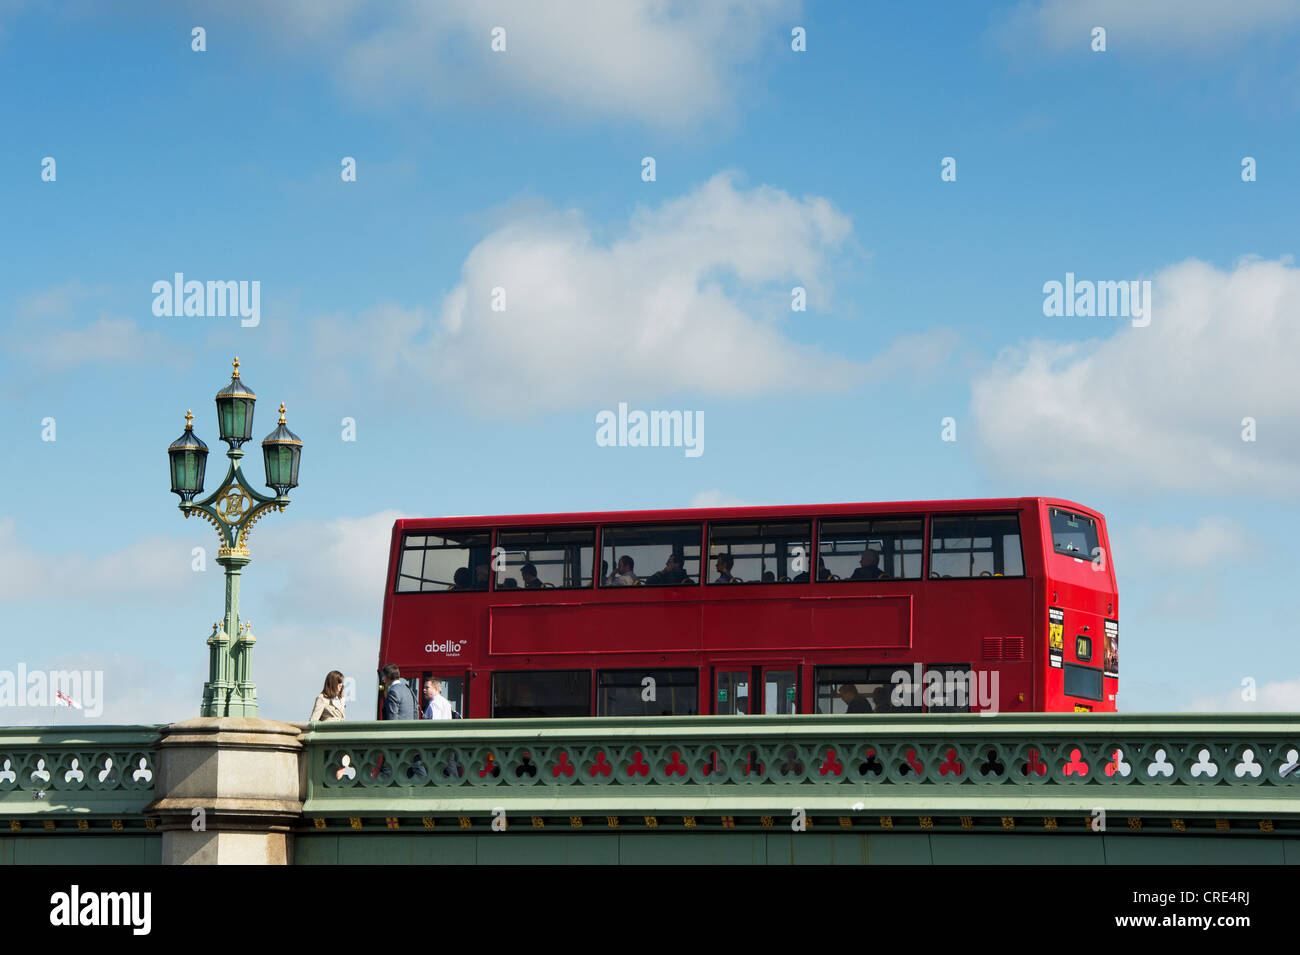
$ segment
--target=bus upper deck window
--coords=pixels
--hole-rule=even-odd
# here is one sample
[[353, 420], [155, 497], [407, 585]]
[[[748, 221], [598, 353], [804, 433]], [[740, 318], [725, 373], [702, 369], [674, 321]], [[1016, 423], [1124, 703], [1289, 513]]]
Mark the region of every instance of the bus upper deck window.
[[818, 532], [818, 564], [817, 577], [818, 581], [865, 581], [899, 579], [919, 579], [921, 575], [923, 540], [923, 519], [886, 517], [879, 518], [822, 519]]
[[397, 593], [414, 592], [479, 591], [487, 590], [491, 564], [490, 535], [487, 531], [448, 531], [440, 534], [407, 534], [403, 539], [395, 589]]
[[701, 567], [701, 544], [703, 529], [702, 524], [611, 526], [601, 530], [601, 560], [600, 585], [604, 587], [643, 586], [693, 586], [699, 582]]
[[595, 536], [594, 529], [537, 528], [500, 530], [497, 537], [498, 552], [496, 588], [501, 589], [563, 589], [586, 588], [591, 586]]
[[807, 582], [811, 560], [811, 523], [807, 521], [710, 525], [709, 565], [706, 569], [706, 579], [711, 584], [745, 584]]
[[931, 578], [977, 578], [1022, 577], [1024, 570], [1018, 515], [1012, 514], [1002, 515], [978, 515], [954, 517], [937, 517], [932, 520]]

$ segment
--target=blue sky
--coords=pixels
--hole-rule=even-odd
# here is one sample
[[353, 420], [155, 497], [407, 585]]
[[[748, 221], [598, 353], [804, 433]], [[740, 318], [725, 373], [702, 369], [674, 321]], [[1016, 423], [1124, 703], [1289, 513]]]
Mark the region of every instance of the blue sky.
[[[182, 520], [167, 489], [164, 454], [190, 407], [213, 455], [210, 488], [222, 473], [212, 402], [235, 354], [260, 400], [255, 435], [271, 431], [278, 401], [307, 445], [293, 507], [255, 528], [242, 605], [260, 637], [255, 669], [266, 717], [304, 719], [325, 670], [336, 666], [371, 683], [388, 531], [393, 517], [741, 503], [794, 503], [1042, 494], [1075, 498], [1108, 515], [1119, 576], [1124, 649], [1120, 707], [1128, 711], [1300, 709], [1294, 562], [1286, 529], [1297, 519], [1300, 293], [1296, 254], [1300, 4], [1276, 0], [1029, 3], [608, 3], [368, 3], [358, 0], [110, 5], [0, 1], [0, 210], [0, 357], [8, 463], [0, 506], [0, 669], [103, 669], [106, 721], [163, 721], [195, 715], [207, 666], [203, 638], [220, 612], [221, 584], [208, 525]], [[618, 406], [704, 411], [706, 452], [596, 447], [595, 414]], [[1043, 316], [1043, 285], [1070, 273], [1092, 281], [1151, 280], [1154, 320]], [[260, 319], [154, 316], [152, 284], [179, 271], [191, 279], [260, 281]], [[5, 722], [50, 722], [51, 710], [31, 709]], [[808, 289], [808, 311], [790, 311], [792, 286]], [[191, 550], [209, 548], [207, 571], [191, 570]], [[940, 181], [942, 158], [956, 159], [957, 181]], [[957, 442], [939, 439], [946, 416], [957, 420]], [[506, 289], [506, 311], [490, 310], [492, 288]], [[357, 181], [341, 180], [343, 157], [356, 159]], [[1255, 158], [1257, 180], [1242, 181], [1242, 158]], [[506, 51], [490, 50], [495, 26], [505, 28]], [[357, 441], [341, 440], [343, 418], [355, 419]], [[206, 51], [191, 49], [193, 27], [205, 28]], [[1095, 26], [1106, 28], [1106, 51], [1092, 50]]]

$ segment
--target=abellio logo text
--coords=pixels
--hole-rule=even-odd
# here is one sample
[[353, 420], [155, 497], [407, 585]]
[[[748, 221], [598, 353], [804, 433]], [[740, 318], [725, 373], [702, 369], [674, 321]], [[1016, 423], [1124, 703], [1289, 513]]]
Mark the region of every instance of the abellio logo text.
[[425, 652], [430, 653], [437, 653], [449, 656], [459, 656], [466, 645], [468, 641], [455, 641], [449, 640], [441, 643], [431, 642], [425, 646]]

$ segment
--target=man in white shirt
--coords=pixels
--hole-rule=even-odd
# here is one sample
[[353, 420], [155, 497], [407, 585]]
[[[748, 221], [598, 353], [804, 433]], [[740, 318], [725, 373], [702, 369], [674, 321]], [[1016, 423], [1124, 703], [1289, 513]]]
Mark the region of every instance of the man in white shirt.
[[423, 719], [452, 719], [452, 707], [448, 700], [442, 696], [442, 681], [435, 679], [425, 681], [424, 688], [424, 695], [427, 702], [422, 713]]
[[636, 584], [636, 578], [634, 570], [634, 562], [632, 557], [624, 555], [618, 561], [615, 574], [610, 578], [609, 586], [630, 586]]

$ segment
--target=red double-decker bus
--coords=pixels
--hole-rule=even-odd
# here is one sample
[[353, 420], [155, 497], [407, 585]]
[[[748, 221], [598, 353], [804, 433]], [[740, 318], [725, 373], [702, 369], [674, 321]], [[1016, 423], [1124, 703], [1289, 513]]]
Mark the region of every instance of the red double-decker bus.
[[792, 713], [1114, 711], [1118, 680], [1118, 599], [1103, 515], [1070, 501], [1044, 498], [752, 507], [398, 520], [393, 527], [379, 664], [396, 663], [411, 684], [437, 677], [457, 714], [465, 717]]

